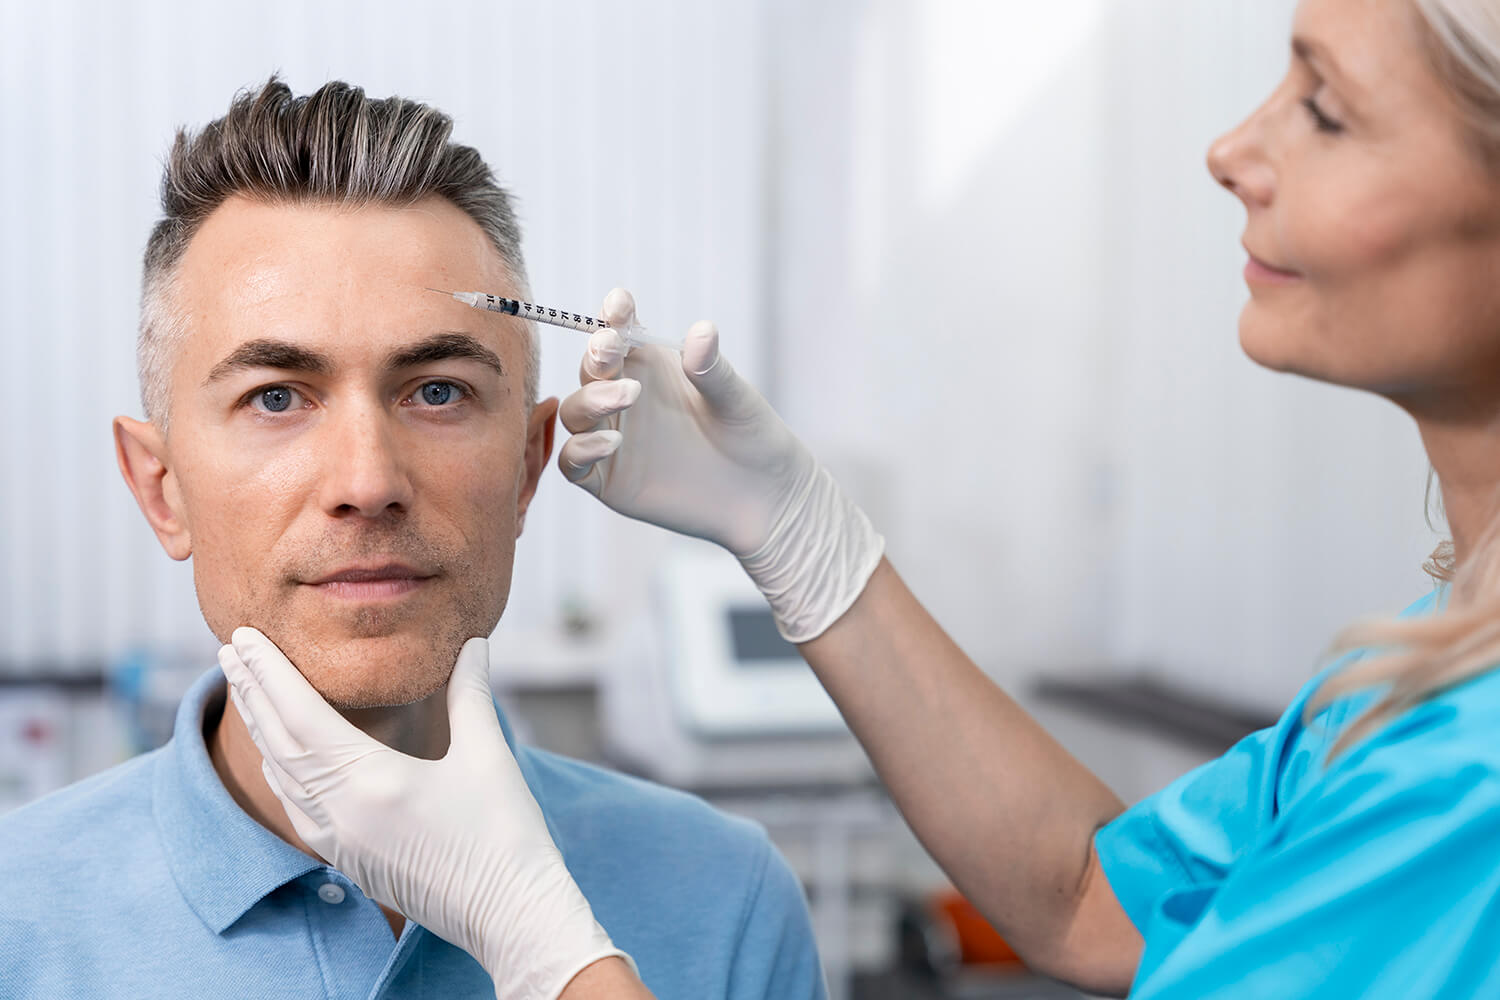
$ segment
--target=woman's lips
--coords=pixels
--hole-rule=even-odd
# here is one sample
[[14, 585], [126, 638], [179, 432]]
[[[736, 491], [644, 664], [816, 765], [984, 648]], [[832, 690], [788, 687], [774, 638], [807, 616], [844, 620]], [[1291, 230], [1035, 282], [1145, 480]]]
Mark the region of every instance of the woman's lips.
[[1268, 264], [1251, 254], [1248, 259], [1244, 271], [1245, 280], [1251, 284], [1280, 285], [1290, 284], [1301, 280], [1302, 276], [1298, 273], [1279, 269]]

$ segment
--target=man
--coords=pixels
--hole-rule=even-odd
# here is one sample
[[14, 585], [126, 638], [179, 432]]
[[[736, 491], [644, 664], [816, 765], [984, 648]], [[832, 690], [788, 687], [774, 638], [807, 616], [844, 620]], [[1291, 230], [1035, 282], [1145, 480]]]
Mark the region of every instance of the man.
[[[557, 400], [538, 401], [534, 336], [520, 320], [470, 310], [425, 288], [479, 288], [524, 298], [525, 274], [509, 200], [475, 150], [449, 143], [450, 120], [432, 108], [394, 98], [377, 102], [339, 82], [299, 99], [275, 78], [197, 135], [179, 134], [163, 177], [163, 217], [146, 247], [139, 359], [147, 421], [116, 419], [120, 469], [169, 556], [192, 561], [201, 612], [221, 642], [247, 624], [274, 640], [323, 698], [363, 731], [412, 756], [437, 759], [449, 746], [444, 690], [464, 640], [491, 633], [507, 602], [515, 541], [552, 447]], [[0, 820], [0, 996], [493, 997], [487, 975], [466, 953], [375, 903], [304, 845], [263, 775], [261, 759], [216, 667], [183, 700], [171, 743]], [[614, 942], [634, 958], [657, 997], [807, 997], [823, 993], [800, 887], [761, 831], [676, 793], [513, 744], [517, 760], [571, 872]]]

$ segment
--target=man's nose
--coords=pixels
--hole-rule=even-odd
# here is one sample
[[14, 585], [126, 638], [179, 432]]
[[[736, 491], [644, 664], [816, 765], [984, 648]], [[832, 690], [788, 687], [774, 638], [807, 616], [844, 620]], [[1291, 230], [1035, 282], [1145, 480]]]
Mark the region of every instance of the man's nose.
[[353, 516], [378, 517], [388, 512], [406, 510], [411, 503], [413, 488], [407, 465], [392, 423], [377, 407], [369, 407], [347, 412], [332, 422], [331, 432], [321, 444], [327, 448], [324, 467], [326, 471], [320, 492], [321, 504], [326, 513], [339, 517]]

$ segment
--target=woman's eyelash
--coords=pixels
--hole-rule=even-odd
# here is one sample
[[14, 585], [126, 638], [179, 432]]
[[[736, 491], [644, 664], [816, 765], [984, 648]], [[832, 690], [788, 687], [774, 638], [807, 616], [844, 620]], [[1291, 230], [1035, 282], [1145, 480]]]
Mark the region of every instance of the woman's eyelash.
[[1303, 99], [1301, 103], [1312, 117], [1316, 128], [1320, 131], [1331, 134], [1335, 134], [1343, 131], [1343, 125], [1327, 115], [1317, 103], [1315, 98], [1311, 96]]

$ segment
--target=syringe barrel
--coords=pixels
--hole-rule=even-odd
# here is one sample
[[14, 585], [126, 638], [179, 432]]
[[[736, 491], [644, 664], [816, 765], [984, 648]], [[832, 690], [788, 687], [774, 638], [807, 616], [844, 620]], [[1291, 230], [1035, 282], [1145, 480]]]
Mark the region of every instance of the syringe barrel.
[[587, 315], [534, 305], [530, 303], [520, 302], [517, 315], [523, 318], [589, 333], [596, 331], [605, 325], [602, 321]]
[[481, 292], [475, 305], [480, 308], [529, 320], [590, 333], [606, 325], [603, 321], [586, 315], [541, 306], [523, 301]]
[[471, 304], [479, 308], [493, 312], [517, 316], [519, 303], [515, 300], [509, 299], [491, 294], [483, 293], [474, 293], [477, 299]]

